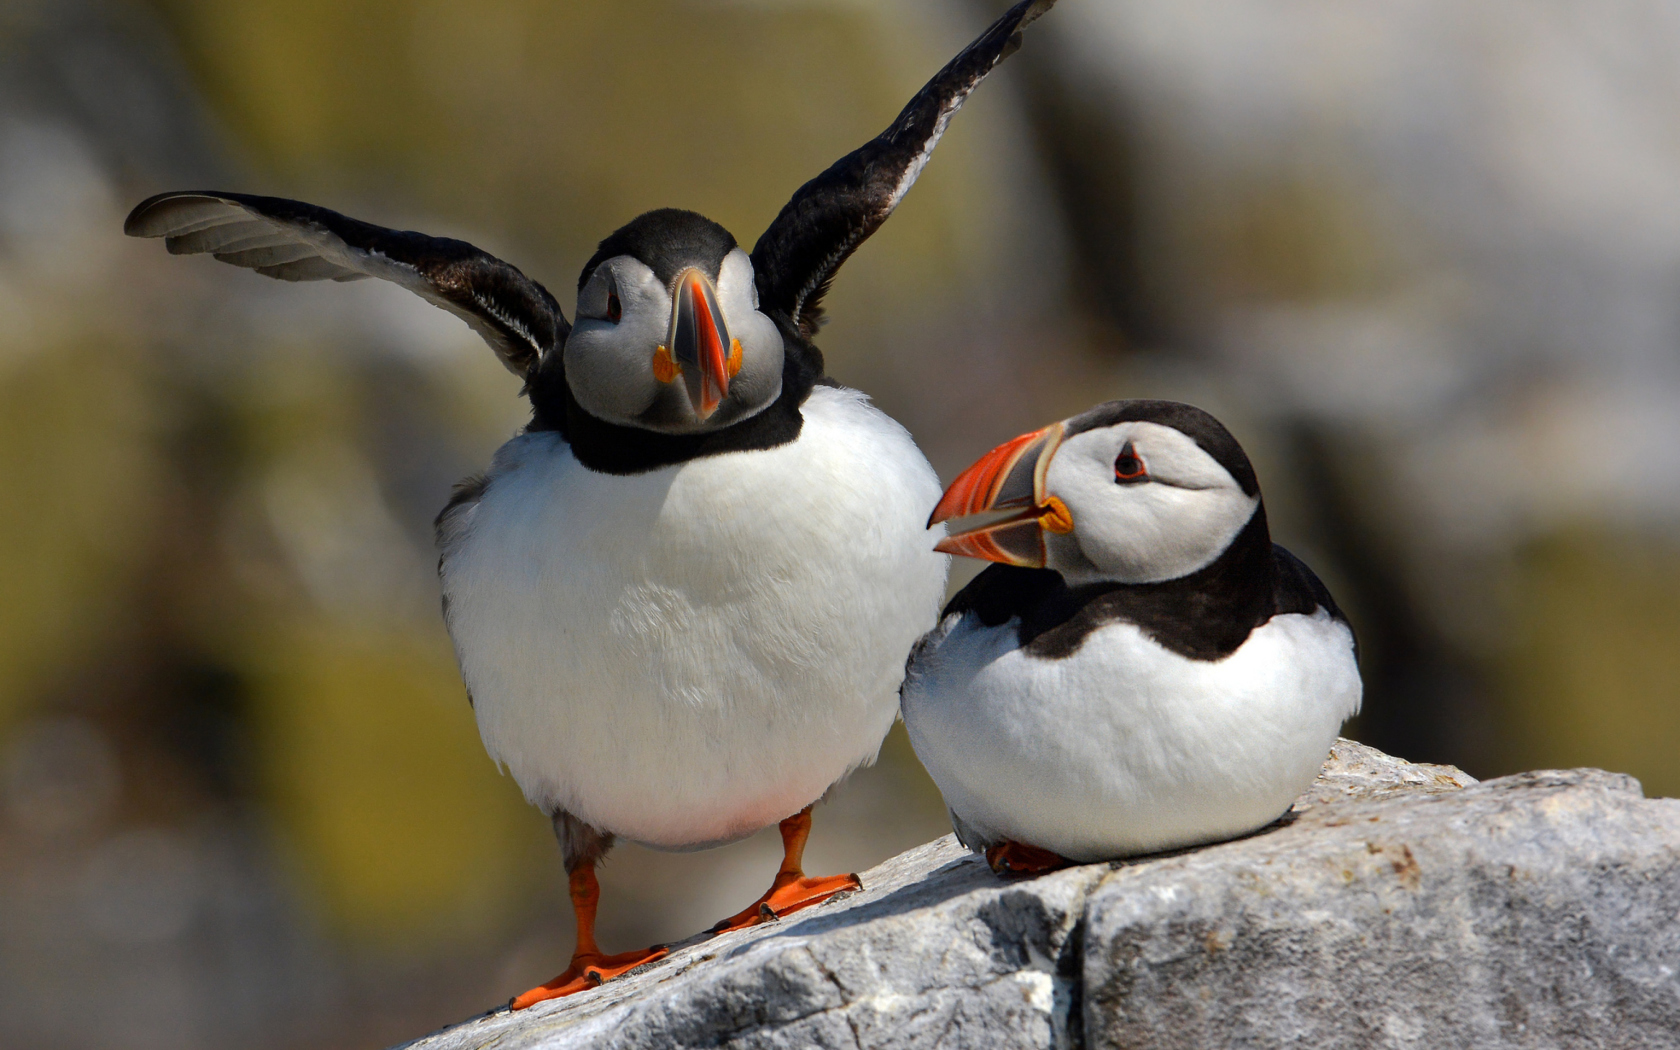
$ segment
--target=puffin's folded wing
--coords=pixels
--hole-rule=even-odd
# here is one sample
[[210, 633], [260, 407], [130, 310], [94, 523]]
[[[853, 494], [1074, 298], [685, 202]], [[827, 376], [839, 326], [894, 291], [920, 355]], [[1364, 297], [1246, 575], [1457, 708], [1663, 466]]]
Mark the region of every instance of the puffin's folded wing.
[[974, 89], [994, 67], [1020, 47], [1020, 30], [1052, 7], [1056, 0], [1021, 0], [927, 82], [885, 131], [800, 188], [757, 242], [751, 254], [764, 306], [786, 311], [808, 339], [821, 321], [821, 300], [838, 268], [887, 218], [917, 178], [951, 119]]
[[139, 204], [125, 221], [125, 234], [142, 237], [163, 237], [171, 254], [211, 253], [216, 259], [280, 279], [295, 281], [333, 280], [342, 282], [374, 277], [392, 281], [462, 318], [489, 343], [508, 369], [524, 379], [547, 351], [562, 344], [570, 328], [557, 301], [542, 285], [526, 277], [521, 271], [465, 242], [376, 226], [321, 207], [287, 199], [218, 192], [173, 192], [156, 195]]

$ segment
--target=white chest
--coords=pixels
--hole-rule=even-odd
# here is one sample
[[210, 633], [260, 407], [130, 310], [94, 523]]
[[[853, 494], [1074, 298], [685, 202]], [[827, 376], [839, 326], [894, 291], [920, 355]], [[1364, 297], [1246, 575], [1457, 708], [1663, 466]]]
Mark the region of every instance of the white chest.
[[1259, 827], [1280, 815], [1314, 777], [1344, 720], [1357, 711], [1362, 689], [1347, 627], [1321, 614], [1278, 616], [1255, 630], [1239, 650], [1219, 662], [1188, 660], [1161, 647], [1129, 623], [1096, 630], [1075, 654], [1055, 661], [1026, 656], [1016, 648], [1014, 624], [987, 629], [971, 618], [941, 625], [946, 634], [913, 665], [904, 695], [904, 714], [913, 744], [955, 813], [988, 842], [1010, 838], [1047, 848], [1073, 859], [1091, 860], [1218, 840]]
[[775, 449], [709, 457], [635, 476], [608, 476], [583, 469], [554, 435], [530, 434], [503, 446], [482, 499], [465, 514], [445, 552], [443, 582], [451, 607], [451, 630], [487, 750], [510, 770], [535, 805], [566, 810], [599, 827], [654, 845], [681, 847], [728, 840], [789, 816], [874, 753], [892, 720], [905, 652], [936, 617], [948, 566], [924, 520], [939, 492], [937, 479], [905, 431], [852, 392], [819, 387], [804, 405], [805, 425], [799, 440]]

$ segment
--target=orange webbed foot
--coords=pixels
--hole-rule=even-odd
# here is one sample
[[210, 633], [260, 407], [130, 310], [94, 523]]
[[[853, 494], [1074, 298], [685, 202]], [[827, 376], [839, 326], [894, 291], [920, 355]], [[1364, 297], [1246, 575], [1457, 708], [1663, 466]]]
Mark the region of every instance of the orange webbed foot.
[[819, 877], [784, 874], [778, 874], [769, 891], [755, 903], [737, 914], [721, 921], [711, 928], [711, 933], [718, 934], [746, 928], [782, 917], [807, 907], [819, 904], [840, 893], [862, 889], [861, 880], [854, 874]]
[[779, 823], [784, 851], [783, 862], [769, 889], [760, 899], [743, 911], [714, 925], [709, 932], [716, 934], [747, 928], [823, 902], [840, 893], [862, 889], [861, 880], [854, 874], [813, 878], [805, 876], [802, 869], [802, 857], [811, 826], [811, 806]]
[[594, 952], [580, 953], [574, 956], [568, 969], [545, 984], [533, 988], [513, 998], [509, 1005], [512, 1010], [522, 1010], [540, 1002], [592, 989], [637, 967], [664, 957], [670, 949], [660, 946], [643, 950], [610, 955]]
[[994, 872], [1001, 876], [1017, 876], [1038, 875], [1070, 866], [1073, 862], [1049, 850], [1010, 840], [988, 848], [985, 852], [985, 858]]

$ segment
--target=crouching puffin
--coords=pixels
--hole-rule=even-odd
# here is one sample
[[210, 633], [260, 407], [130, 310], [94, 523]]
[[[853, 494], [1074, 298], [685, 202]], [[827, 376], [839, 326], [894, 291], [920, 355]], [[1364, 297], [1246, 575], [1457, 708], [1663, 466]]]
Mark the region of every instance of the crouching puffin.
[[958, 838], [1002, 873], [1022, 873], [1221, 840], [1254, 830], [1276, 819], [1314, 779], [1344, 720], [1358, 712], [1362, 693], [1353, 631], [1325, 587], [1305, 564], [1270, 539], [1256, 474], [1235, 438], [1208, 412], [1172, 401], [1113, 401], [999, 446], [959, 476], [936, 506], [931, 522], [996, 511], [1014, 512], [942, 540], [939, 550], [997, 562], [956, 595], [910, 657], [900, 702], [913, 747], [944, 795]]
[[954, 112], [1054, 0], [1026, 0], [1012, 8], [939, 72], [884, 132], [799, 189], [748, 254], [723, 227], [691, 211], [647, 212], [607, 237], [580, 274], [574, 324], [547, 290], [510, 265], [460, 241], [384, 229], [307, 203], [230, 193], [178, 192], [151, 197], [129, 215], [125, 231], [286, 280], [390, 279], [466, 320], [523, 382], [534, 412], [530, 426], [498, 451], [485, 474], [462, 483], [437, 520], [444, 613], [487, 751], [554, 822], [579, 926], [576, 951], [561, 976], [514, 999], [515, 1008], [586, 989], [664, 954], [663, 948], [604, 956], [593, 937], [598, 888], [594, 869], [618, 836], [670, 851], [726, 844], [779, 821], [785, 856], [769, 892], [713, 929], [728, 930], [786, 914], [860, 885], [855, 875], [807, 878], [800, 865], [814, 800], [876, 753], [895, 716], [906, 650], [935, 621], [949, 563], [922, 517], [939, 492], [938, 479], [906, 431], [857, 393], [826, 380], [814, 338], [827, 286], [844, 260], [885, 221], [917, 177]]

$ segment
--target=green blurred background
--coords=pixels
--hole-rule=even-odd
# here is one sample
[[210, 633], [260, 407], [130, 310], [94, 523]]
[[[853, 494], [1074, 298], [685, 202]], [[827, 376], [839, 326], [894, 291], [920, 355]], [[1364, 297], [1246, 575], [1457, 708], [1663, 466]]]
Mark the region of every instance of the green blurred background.
[[[571, 949], [570, 917], [548, 826], [483, 754], [438, 616], [429, 523], [455, 480], [477, 469], [527, 418], [514, 382], [463, 324], [390, 286], [287, 286], [120, 236], [126, 209], [164, 188], [225, 188], [303, 198], [383, 224], [466, 238], [514, 262], [570, 304], [573, 277], [599, 237], [652, 206], [693, 207], [751, 242], [796, 186], [883, 127], [912, 92], [1005, 5], [999, 0], [630, 0], [546, 5], [527, 0], [0, 0], [0, 848], [0, 1047], [379, 1047], [467, 1015], [557, 972]], [[1368, 708], [1349, 734], [1414, 759], [1457, 762], [1479, 777], [1539, 766], [1592, 764], [1636, 773], [1653, 795], [1680, 792], [1680, 610], [1680, 72], [1680, 16], [1659, 4], [1420, 3], [1358, 11], [1339, 4], [1066, 0], [968, 104], [896, 217], [844, 268], [820, 340], [832, 372], [909, 426], [945, 478], [998, 441], [1115, 396], [1179, 396], [1222, 415], [1257, 459], [1277, 535], [1321, 569], [1361, 630]], [[601, 939], [613, 951], [690, 934], [756, 896], [779, 855], [772, 833], [721, 850], [675, 857], [622, 846], [605, 868]], [[812, 870], [859, 870], [947, 830], [938, 797], [896, 729], [881, 757], [818, 810]]]

